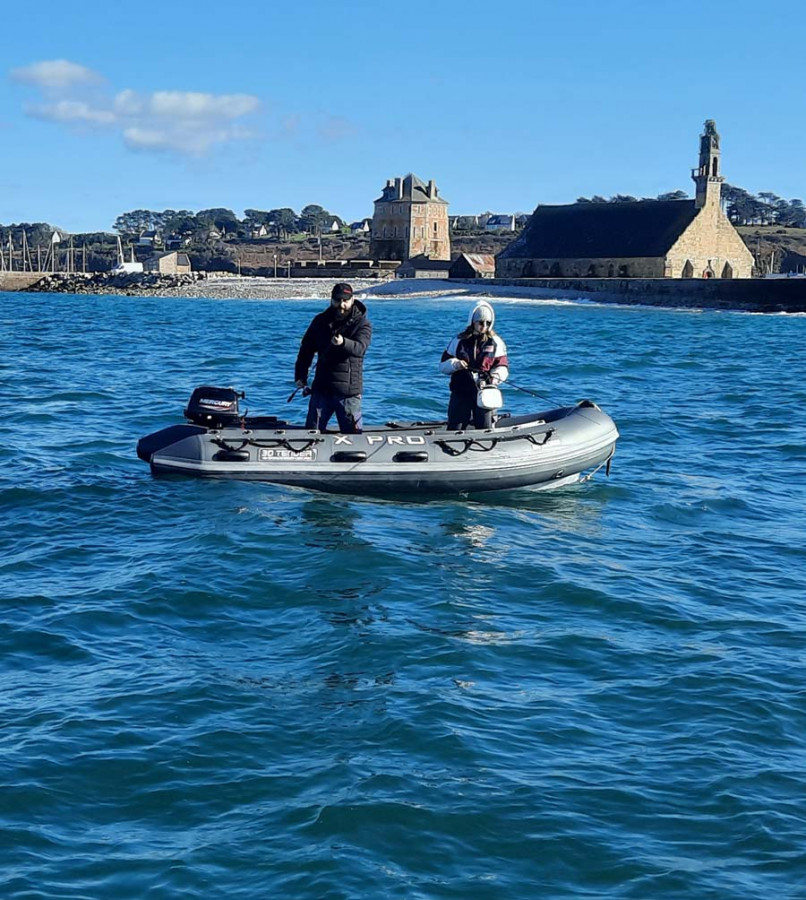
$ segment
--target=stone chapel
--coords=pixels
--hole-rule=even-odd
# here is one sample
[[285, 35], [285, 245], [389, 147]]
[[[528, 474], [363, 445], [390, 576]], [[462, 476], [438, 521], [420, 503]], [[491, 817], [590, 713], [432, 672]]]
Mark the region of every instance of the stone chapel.
[[648, 200], [617, 202], [589, 202], [558, 206], [537, 206], [521, 234], [496, 257], [496, 277], [733, 278], [751, 278], [754, 258], [721, 207], [722, 184], [720, 138], [713, 120], [707, 120], [700, 141], [699, 166], [691, 172], [696, 188], [694, 200]]

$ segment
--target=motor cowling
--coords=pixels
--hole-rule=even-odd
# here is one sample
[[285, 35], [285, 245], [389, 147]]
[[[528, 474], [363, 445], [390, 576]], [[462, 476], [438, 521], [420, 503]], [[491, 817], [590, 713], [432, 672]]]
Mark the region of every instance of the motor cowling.
[[226, 388], [211, 386], [201, 386], [194, 389], [184, 411], [185, 417], [192, 423], [208, 428], [218, 428], [239, 426], [242, 419], [239, 408], [239, 399], [244, 399], [245, 393], [236, 391], [233, 387]]

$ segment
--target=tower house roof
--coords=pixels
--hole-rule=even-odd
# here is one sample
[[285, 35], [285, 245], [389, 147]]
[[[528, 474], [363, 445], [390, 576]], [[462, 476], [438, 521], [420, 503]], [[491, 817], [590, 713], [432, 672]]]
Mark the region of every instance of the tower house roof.
[[412, 173], [410, 173], [403, 178], [389, 179], [380, 197], [375, 202], [388, 202], [403, 201], [441, 203], [447, 205], [448, 201], [438, 196], [438, 190], [434, 181], [424, 182]]

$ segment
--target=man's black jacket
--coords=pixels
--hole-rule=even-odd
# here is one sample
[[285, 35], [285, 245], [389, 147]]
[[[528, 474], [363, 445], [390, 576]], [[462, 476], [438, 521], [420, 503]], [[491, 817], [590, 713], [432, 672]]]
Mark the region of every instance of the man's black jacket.
[[[314, 355], [319, 355], [312, 387], [313, 391], [344, 397], [359, 396], [363, 390], [363, 358], [370, 344], [372, 329], [363, 303], [355, 300], [348, 316], [339, 322], [332, 306], [314, 317], [302, 339], [295, 367], [295, 380], [306, 381]], [[345, 341], [338, 346], [332, 344], [331, 339], [336, 334], [341, 334]]]

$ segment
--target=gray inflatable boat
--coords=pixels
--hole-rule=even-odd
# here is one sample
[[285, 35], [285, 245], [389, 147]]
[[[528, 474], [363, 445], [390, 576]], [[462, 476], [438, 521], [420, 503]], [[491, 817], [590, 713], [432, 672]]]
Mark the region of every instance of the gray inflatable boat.
[[237, 407], [240, 394], [230, 388], [201, 387], [195, 390], [184, 413], [191, 423], [171, 426], [140, 439], [137, 448], [138, 457], [150, 464], [153, 473], [261, 481], [331, 492], [374, 495], [479, 493], [528, 487], [547, 489], [586, 479], [604, 466], [608, 474], [618, 435], [614, 421], [594, 403], [586, 399], [576, 405], [525, 415], [499, 417], [490, 430], [448, 431], [445, 422], [388, 422], [385, 426], [371, 427], [356, 435], [314, 431], [270, 416], [241, 416]]

